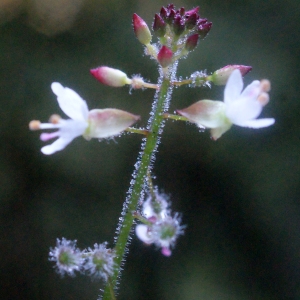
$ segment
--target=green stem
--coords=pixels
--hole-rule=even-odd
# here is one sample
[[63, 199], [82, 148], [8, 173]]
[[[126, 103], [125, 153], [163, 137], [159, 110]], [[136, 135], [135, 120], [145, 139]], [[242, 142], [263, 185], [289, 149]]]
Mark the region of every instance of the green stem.
[[110, 299], [112, 300], [116, 300], [115, 294], [114, 291], [114, 287], [113, 287], [111, 278], [108, 279], [108, 284], [107, 284], [109, 289], [110, 295]]
[[127, 131], [131, 133], [135, 133], [140, 134], [147, 136], [149, 132], [148, 130], [133, 128], [134, 127], [129, 127], [124, 130]]
[[[137, 210], [138, 202], [141, 196], [147, 176], [147, 173], [153, 162], [155, 153], [162, 130], [164, 119], [163, 115], [168, 109], [170, 99], [172, 91], [172, 86], [171, 81], [174, 80], [177, 67], [177, 63], [174, 63], [170, 68], [170, 70], [167, 75], [162, 72], [158, 82], [161, 83], [160, 89], [156, 94], [152, 108], [151, 116], [149, 120], [149, 132], [144, 139], [142, 146], [143, 152], [136, 165], [136, 170], [133, 174], [134, 179], [129, 190], [129, 195], [124, 205], [122, 214], [124, 217], [120, 218], [121, 221], [118, 227], [119, 228], [118, 232], [117, 241], [115, 247], [115, 270], [111, 278], [111, 287], [115, 288], [126, 249], [134, 220], [133, 212]], [[110, 289], [110, 283], [104, 288], [103, 300], [112, 300]]]
[[174, 115], [172, 114], [164, 113], [163, 116], [166, 119], [172, 119], [178, 121], [186, 121], [190, 122], [191, 121], [187, 118], [183, 116]]

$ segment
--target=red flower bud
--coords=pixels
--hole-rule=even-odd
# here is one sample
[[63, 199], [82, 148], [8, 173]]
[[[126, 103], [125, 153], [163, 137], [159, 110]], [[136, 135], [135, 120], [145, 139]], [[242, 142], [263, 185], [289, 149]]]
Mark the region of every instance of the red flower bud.
[[165, 35], [166, 31], [166, 23], [164, 21], [162, 17], [157, 14], [155, 14], [154, 22], [153, 25], [153, 29], [157, 35], [157, 36], [162, 37]]
[[197, 45], [199, 37], [199, 35], [198, 34], [194, 34], [190, 36], [189, 36], [186, 42], [185, 47], [186, 50], [191, 51], [195, 49]]
[[137, 38], [142, 44], [147, 45], [150, 43], [152, 38], [151, 33], [148, 27], [148, 26], [144, 20], [136, 14], [134, 12], [133, 17], [133, 25], [135, 34]]
[[200, 24], [202, 25], [198, 26], [198, 28], [197, 32], [199, 33], [199, 37], [202, 39], [204, 39], [210, 30], [212, 26], [212, 22], [208, 22], [204, 24]]
[[159, 52], [157, 56], [157, 59], [160, 64], [163, 68], [165, 68], [172, 63], [173, 52], [168, 48], [166, 46], [162, 46], [162, 47]]

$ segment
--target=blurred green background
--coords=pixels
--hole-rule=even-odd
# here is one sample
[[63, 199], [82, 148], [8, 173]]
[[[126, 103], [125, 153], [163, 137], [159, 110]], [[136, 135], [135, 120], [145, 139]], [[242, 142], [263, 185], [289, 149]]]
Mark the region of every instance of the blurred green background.
[[[196, 126], [170, 121], [166, 125], [154, 168], [155, 182], [160, 189], [171, 196], [173, 211], [181, 212], [183, 221], [187, 226], [185, 235], [180, 237], [171, 258], [164, 257], [153, 247], [144, 245], [133, 236], [121, 282], [118, 299], [226, 300], [271, 299], [300, 299], [300, 161], [299, 116], [300, 105], [298, 93], [300, 78], [300, 5], [298, 0], [263, 1], [253, 0], [215, 0], [173, 2], [178, 7], [192, 8], [199, 5], [201, 15], [214, 23], [208, 36], [188, 58], [180, 62], [178, 76], [189, 76], [193, 71], [206, 69], [211, 72], [228, 64], [252, 65], [253, 70], [245, 79], [245, 85], [256, 79], [269, 78], [272, 84], [271, 100], [261, 115], [276, 118], [276, 124], [268, 128], [256, 130], [234, 127], [215, 143], [211, 140], [208, 132], [200, 133]], [[64, 150], [51, 156], [42, 156], [39, 132], [30, 132], [27, 127], [30, 120], [39, 119], [45, 122], [52, 113], [61, 113], [49, 85], [55, 80], [73, 89], [86, 99], [90, 109], [110, 107], [127, 110], [143, 117], [138, 126], [145, 126], [153, 95], [152, 90], [128, 92], [128, 88], [116, 89], [101, 85], [89, 75], [89, 69], [102, 65], [108, 65], [122, 70], [129, 75], [138, 74], [155, 83], [157, 76], [156, 63], [143, 54], [143, 49], [134, 36], [131, 25], [132, 14], [136, 12], [150, 24], [162, 5], [169, 4], [163, 1], [49, 0], [0, 0], [0, 101], [1, 131], [0, 162], [0, 238], [1, 252], [0, 287], [1, 299], [97, 299], [103, 284], [82, 276], [60, 278], [48, 260], [49, 247], [54, 247], [57, 238], [77, 239], [79, 248], [85, 248], [107, 240], [112, 247], [115, 230], [142, 137], [135, 135], [125, 135], [114, 140], [104, 141], [77, 139]], [[200, 99], [223, 99], [223, 87], [196, 89], [183, 87], [174, 91], [170, 112], [187, 106]]]

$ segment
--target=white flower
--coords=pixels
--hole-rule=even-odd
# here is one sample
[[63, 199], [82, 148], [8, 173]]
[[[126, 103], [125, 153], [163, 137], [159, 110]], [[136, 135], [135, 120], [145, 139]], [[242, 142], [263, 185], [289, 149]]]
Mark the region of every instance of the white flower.
[[139, 119], [140, 117], [121, 110], [108, 108], [106, 109], [96, 109], [89, 111], [86, 103], [74, 90], [62, 86], [60, 83], [54, 82], [51, 86], [53, 92], [57, 97], [58, 103], [61, 109], [70, 119], [65, 120], [56, 115], [51, 116], [49, 123], [41, 123], [35, 120], [30, 122], [29, 126], [31, 130], [46, 129], [58, 129], [58, 131], [50, 133], [45, 133], [41, 134], [41, 140], [46, 141], [58, 137], [56, 141], [50, 145], [42, 147], [41, 151], [45, 154], [49, 155], [54, 153], [63, 149], [75, 138], [82, 135], [88, 140], [92, 138], [104, 138], [111, 137], [120, 133]]
[[63, 237], [62, 240], [57, 239], [56, 248], [50, 249], [49, 256], [50, 256], [49, 260], [56, 263], [57, 272], [64, 276], [65, 273], [71, 276], [75, 276], [75, 271], [80, 271], [85, 260], [82, 258], [82, 254], [80, 250], [76, 248], [76, 240], [74, 241], [67, 240]]
[[86, 251], [85, 255], [87, 256], [87, 260], [84, 266], [84, 269], [91, 275], [96, 278], [103, 278], [106, 282], [108, 278], [108, 277], [112, 275], [114, 270], [114, 261], [115, 253], [113, 250], [109, 249], [106, 248], [107, 244], [106, 241], [105, 243], [99, 244], [94, 244], [94, 249], [89, 248], [88, 251]]
[[272, 125], [275, 121], [273, 118], [257, 119], [261, 112], [263, 107], [269, 100], [268, 92], [270, 87], [268, 81], [261, 81], [255, 80], [242, 91], [243, 87], [243, 83], [242, 76], [239, 70], [233, 71], [228, 80], [224, 92], [224, 101], [201, 100], [182, 110], [178, 110], [178, 113], [185, 117], [190, 121], [195, 123], [200, 127], [211, 128], [212, 138], [216, 140], [234, 124], [242, 127], [261, 128]]
[[160, 219], [165, 217], [168, 213], [168, 207], [167, 196], [164, 194], [160, 194], [156, 191], [154, 192], [155, 198], [154, 200], [152, 196], [151, 193], [143, 204], [142, 214], [148, 219], [151, 218]]
[[173, 218], [169, 216], [164, 217], [166, 218], [161, 219], [150, 225], [140, 224], [136, 225], [136, 234], [138, 238], [142, 241], [147, 244], [152, 244], [152, 243], [161, 248], [162, 254], [166, 256], [170, 256], [171, 252], [170, 248], [175, 244], [178, 235], [183, 234], [183, 226], [180, 226], [180, 219], [177, 214]]

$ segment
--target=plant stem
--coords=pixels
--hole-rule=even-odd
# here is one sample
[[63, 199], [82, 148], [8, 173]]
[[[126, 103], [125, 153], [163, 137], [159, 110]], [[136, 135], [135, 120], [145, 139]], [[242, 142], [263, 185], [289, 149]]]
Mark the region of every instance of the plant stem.
[[[150, 169], [155, 157], [155, 153], [162, 131], [164, 119], [163, 115], [168, 109], [173, 86], [170, 81], [174, 80], [177, 67], [177, 61], [171, 66], [169, 68], [169, 72], [166, 73], [162, 72], [158, 81], [161, 85], [160, 90], [156, 93], [152, 107], [152, 111], [148, 122], [149, 132], [144, 139], [142, 146], [143, 151], [141, 157], [138, 157], [136, 165], [136, 169], [133, 174], [133, 179], [130, 186], [127, 199], [124, 204], [122, 215], [125, 215], [120, 220], [117, 239], [115, 247], [115, 270], [110, 279], [111, 287], [115, 288], [126, 249], [134, 220], [133, 212], [137, 210], [138, 203], [144, 188], [145, 181], [147, 181], [147, 172]], [[112, 300], [110, 292], [110, 283], [104, 288], [103, 300]]]

